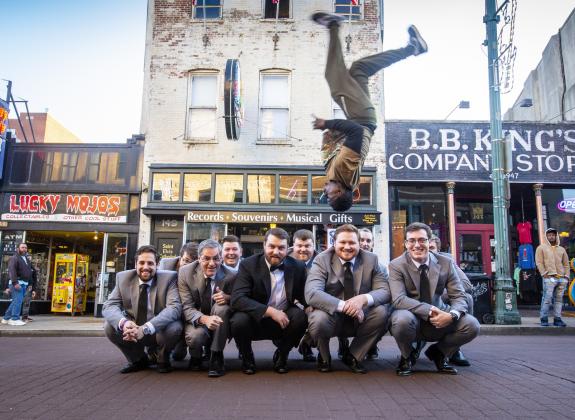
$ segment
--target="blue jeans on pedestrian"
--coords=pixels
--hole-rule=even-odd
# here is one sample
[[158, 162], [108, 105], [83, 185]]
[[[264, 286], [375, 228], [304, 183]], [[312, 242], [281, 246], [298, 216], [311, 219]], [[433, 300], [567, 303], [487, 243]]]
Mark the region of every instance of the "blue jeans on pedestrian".
[[542, 318], [547, 318], [549, 313], [549, 307], [551, 304], [553, 298], [553, 314], [555, 318], [560, 318], [563, 304], [563, 296], [567, 285], [567, 281], [565, 278], [545, 277], [543, 279], [543, 289], [540, 316]]
[[8, 308], [5, 313], [3, 318], [6, 320], [12, 319], [13, 320], [19, 320], [20, 318], [21, 309], [25, 292], [27, 287], [27, 283], [20, 282], [20, 290], [16, 290], [12, 282], [9, 287], [12, 300]]

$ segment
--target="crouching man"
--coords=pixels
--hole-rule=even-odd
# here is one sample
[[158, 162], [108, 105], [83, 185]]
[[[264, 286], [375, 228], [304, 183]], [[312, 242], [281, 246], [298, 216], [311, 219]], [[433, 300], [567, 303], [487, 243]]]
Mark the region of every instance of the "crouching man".
[[177, 286], [177, 272], [156, 270], [159, 256], [154, 246], [144, 245], [136, 250], [136, 268], [118, 273], [116, 279], [116, 286], [103, 306], [103, 315], [105, 319], [105, 333], [109, 340], [120, 349], [129, 362], [120, 373], [130, 373], [148, 368], [149, 362], [145, 349], [158, 348], [158, 372], [165, 373], [172, 371], [169, 361], [169, 354], [180, 338], [183, 327], [180, 320], [181, 306]]

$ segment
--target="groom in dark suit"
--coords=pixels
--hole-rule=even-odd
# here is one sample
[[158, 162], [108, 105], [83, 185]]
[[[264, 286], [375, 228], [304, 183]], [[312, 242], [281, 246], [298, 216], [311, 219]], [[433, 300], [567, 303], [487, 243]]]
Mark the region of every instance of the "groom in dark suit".
[[231, 296], [231, 306], [235, 312], [230, 320], [231, 332], [242, 354], [242, 371], [247, 374], [254, 374], [256, 370], [254, 357], [251, 344], [253, 340], [271, 339], [277, 347], [273, 359], [275, 372], [280, 373], [288, 373], [287, 361], [290, 350], [298, 344], [307, 329], [307, 320], [303, 309], [297, 306], [294, 302], [305, 303], [304, 290], [306, 278], [306, 269], [304, 264], [287, 256], [289, 235], [286, 231], [280, 228], [273, 228], [267, 231], [264, 241], [264, 253], [252, 256], [241, 261]]
[[[406, 228], [405, 246], [407, 251], [389, 264], [389, 282], [394, 310], [391, 317], [390, 331], [396, 340], [401, 353], [401, 359], [396, 373], [401, 376], [412, 375], [412, 365], [417, 361], [418, 351], [412, 344], [420, 340], [435, 342], [426, 350], [425, 355], [433, 362], [440, 373], [457, 374], [457, 370], [447, 363], [447, 358], [451, 357], [461, 346], [473, 340], [479, 333], [479, 323], [469, 312], [463, 285], [457, 276], [452, 259], [429, 252], [429, 241], [431, 237], [431, 229], [423, 223], [413, 223]], [[443, 291], [447, 291], [449, 305], [445, 304], [442, 299]]]

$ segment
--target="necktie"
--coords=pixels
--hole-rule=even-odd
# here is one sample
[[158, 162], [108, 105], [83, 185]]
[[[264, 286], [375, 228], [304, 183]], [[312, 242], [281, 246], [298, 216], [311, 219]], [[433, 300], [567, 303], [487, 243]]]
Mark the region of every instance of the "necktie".
[[139, 293], [137, 313], [136, 320], [136, 324], [140, 326], [145, 324], [147, 320], [148, 302], [148, 284], [141, 284], [139, 287]]
[[201, 303], [201, 312], [206, 315], [210, 315], [211, 314], [212, 302], [212, 290], [211, 283], [212, 279], [208, 277], [205, 281], [205, 288], [202, 296]]
[[344, 265], [344, 301], [354, 297], [354, 282], [353, 275], [351, 267], [351, 262], [345, 262]]
[[425, 263], [419, 266], [420, 280], [420, 302], [431, 303], [431, 294], [428, 275], [428, 267]]

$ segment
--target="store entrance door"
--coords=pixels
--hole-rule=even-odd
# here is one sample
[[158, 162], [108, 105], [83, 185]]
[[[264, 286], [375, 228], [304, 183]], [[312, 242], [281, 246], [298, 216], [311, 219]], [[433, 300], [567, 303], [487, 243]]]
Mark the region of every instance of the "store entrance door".
[[494, 226], [491, 224], [456, 224], [457, 248], [457, 262], [464, 272], [485, 274], [491, 277], [495, 269], [494, 234]]

